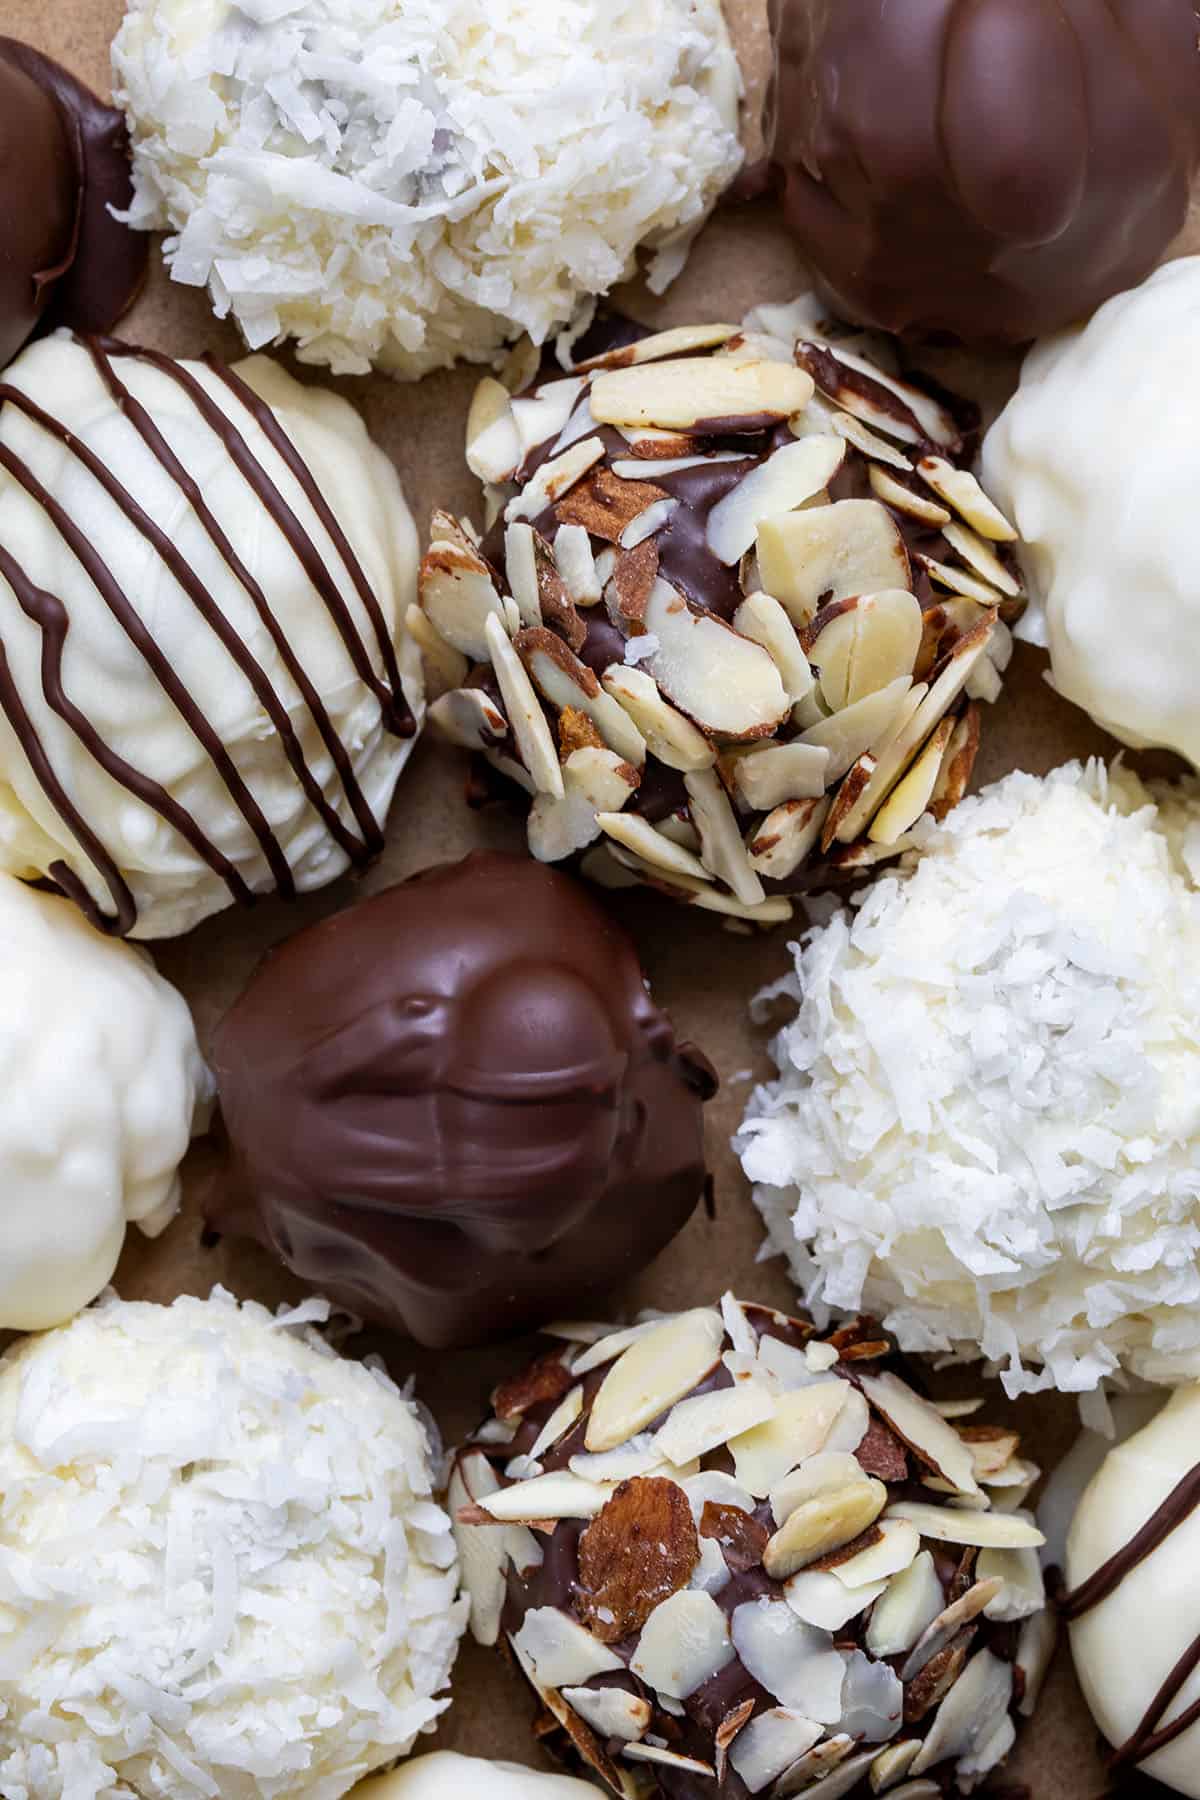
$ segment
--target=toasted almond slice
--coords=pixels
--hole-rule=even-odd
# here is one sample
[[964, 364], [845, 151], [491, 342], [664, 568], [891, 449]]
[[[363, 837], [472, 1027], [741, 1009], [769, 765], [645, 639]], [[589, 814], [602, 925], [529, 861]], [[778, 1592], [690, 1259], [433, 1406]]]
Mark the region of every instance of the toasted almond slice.
[[601, 370], [620, 369], [719, 347], [738, 334], [739, 326], [725, 324], [713, 324], [670, 328], [576, 364], [575, 368], [578, 373]]
[[625, 1349], [608, 1372], [594, 1398], [584, 1444], [591, 1453], [614, 1449], [664, 1414], [702, 1382], [719, 1360], [725, 1329], [716, 1309], [695, 1309], [661, 1321]]
[[736, 1606], [731, 1619], [731, 1637], [746, 1671], [782, 1705], [801, 1712], [821, 1724], [836, 1724], [840, 1719], [846, 1665], [827, 1634], [805, 1624], [782, 1599], [763, 1597]]
[[570, 707], [587, 714], [607, 745], [623, 760], [640, 769], [646, 761], [646, 744], [627, 712], [603, 690], [595, 676], [556, 635], [543, 627], [520, 631], [514, 642], [514, 649], [538, 689], [550, 704], [560, 709]]
[[643, 1628], [630, 1665], [631, 1672], [659, 1694], [684, 1701], [736, 1658], [723, 1611], [707, 1593], [696, 1589], [682, 1589], [654, 1609]]
[[1032, 1717], [1057, 1648], [1058, 1622], [1054, 1612], [1048, 1607], [1030, 1617], [1023, 1625], [1019, 1637], [1015, 1664], [1024, 1676], [1024, 1691], [1019, 1709], [1022, 1717]]
[[918, 471], [931, 488], [968, 522], [980, 536], [993, 541], [1012, 542], [1017, 539], [1017, 531], [986, 494], [973, 474], [966, 470], [958, 468], [943, 458], [928, 455], [918, 462]]
[[625, 709], [644, 738], [650, 754], [669, 767], [684, 771], [710, 767], [715, 760], [717, 752], [707, 738], [681, 713], [664, 699], [653, 679], [642, 670], [632, 666], [612, 665], [602, 677], [604, 690]]
[[997, 1426], [967, 1427], [960, 1428], [960, 1436], [968, 1447], [977, 1481], [986, 1483], [1001, 1473], [1015, 1456], [1020, 1444], [1020, 1437], [1017, 1432]]
[[836, 1565], [833, 1573], [845, 1586], [855, 1589], [863, 1585], [891, 1579], [910, 1567], [920, 1552], [920, 1539], [916, 1528], [906, 1521], [886, 1517], [878, 1523], [879, 1537], [856, 1555]]
[[751, 865], [763, 879], [785, 880], [801, 866], [817, 844], [830, 804], [827, 799], [788, 802], [772, 811], [753, 832], [747, 844]]
[[767, 650], [779, 671], [790, 701], [795, 706], [807, 700], [814, 688], [815, 678], [796, 631], [783, 607], [769, 594], [759, 591], [750, 593], [734, 615], [733, 622], [735, 629]]
[[926, 571], [932, 582], [956, 595], [965, 596], [975, 600], [986, 608], [996, 608], [1005, 603], [1005, 597], [993, 586], [973, 576], [964, 568], [950, 566], [917, 550], [914, 558]]
[[973, 1472], [973, 1461], [970, 1449], [932, 1404], [917, 1394], [890, 1370], [876, 1376], [860, 1374], [859, 1384], [868, 1401], [894, 1432], [928, 1468], [953, 1484], [957, 1492], [977, 1496], [980, 1491]]
[[539, 626], [542, 622], [533, 528], [528, 522], [518, 521], [505, 528], [505, 572], [510, 592], [517, 606], [521, 620], [525, 625]]
[[505, 357], [499, 371], [500, 380], [511, 395], [519, 394], [529, 387], [536, 378], [542, 359], [541, 348], [533, 343], [529, 335], [523, 335], [512, 346]]
[[804, 637], [804, 649], [819, 671], [820, 687], [826, 703], [834, 714], [880, 690], [902, 676], [911, 677], [922, 638], [922, 611], [916, 598], [908, 589], [890, 589], [839, 601], [819, 612]]
[[594, 417], [604, 425], [647, 426], [705, 434], [758, 430], [802, 410], [813, 394], [812, 378], [794, 366], [771, 361], [743, 362], [718, 358], [685, 358], [674, 361], [601, 373], [593, 377], [590, 400]]
[[431, 697], [460, 688], [467, 679], [470, 666], [466, 657], [443, 639], [417, 604], [409, 604], [405, 614], [405, 626], [420, 651], [425, 672], [427, 689], [431, 690]]
[[696, 1758], [681, 1755], [668, 1749], [643, 1743], [625, 1744], [620, 1753], [630, 1760], [668, 1768], [680, 1774], [694, 1774], [715, 1778], [715, 1767]]
[[772, 1792], [771, 1800], [791, 1800], [792, 1796], [820, 1794], [822, 1800], [841, 1800], [857, 1786], [871, 1765], [873, 1750], [862, 1752], [851, 1758], [850, 1753], [855, 1747], [855, 1739], [840, 1733], [817, 1744], [782, 1776]]
[[894, 721], [912, 685], [908, 678], [903, 676], [801, 733], [798, 742], [826, 748], [830, 757], [826, 778], [829, 783], [840, 780], [860, 757], [882, 738]]
[[900, 1671], [902, 1681], [913, 1681], [941, 1650], [945, 1648], [963, 1627], [978, 1617], [999, 1594], [1003, 1584], [999, 1577], [976, 1581], [964, 1594], [943, 1609], [924, 1631], [908, 1656]]
[[562, 1518], [593, 1518], [610, 1498], [611, 1490], [597, 1483], [586, 1481], [567, 1471], [556, 1471], [517, 1483], [480, 1498], [478, 1504], [487, 1515], [501, 1523]]
[[572, 600], [576, 605], [586, 607], [597, 604], [603, 595], [588, 534], [581, 525], [565, 524], [560, 527], [553, 542], [553, 553], [556, 566]]
[[959, 1758], [987, 1743], [1006, 1718], [1012, 1697], [1013, 1674], [1012, 1665], [1002, 1661], [989, 1650], [985, 1649], [973, 1656], [942, 1701], [921, 1750], [911, 1766], [914, 1776], [950, 1758]]
[[590, 845], [602, 834], [598, 815], [617, 813], [638, 787], [637, 771], [607, 748], [584, 747], [572, 752], [562, 766], [564, 793], [560, 800], [541, 792], [536, 797], [528, 819], [527, 832], [530, 851], [537, 860], [548, 863], [563, 860]]
[[597, 1675], [620, 1672], [625, 1666], [618, 1657], [567, 1614], [552, 1606], [531, 1608], [525, 1615], [521, 1627], [511, 1640], [516, 1654], [530, 1665], [538, 1686], [558, 1689], [565, 1685], [580, 1685]]
[[458, 688], [441, 695], [429, 707], [429, 722], [446, 740], [462, 748], [474, 751], [482, 751], [494, 747], [505, 739], [508, 733], [508, 722], [484, 692], [473, 688]]
[[1015, 1456], [999, 1471], [986, 1477], [986, 1486], [993, 1491], [1000, 1491], [1024, 1486], [1028, 1487], [1034, 1485], [1040, 1476], [1040, 1470], [1036, 1464]]
[[982, 1581], [997, 1579], [1001, 1586], [985, 1607], [986, 1615], [991, 1619], [1006, 1623], [1025, 1620], [1042, 1610], [1046, 1603], [1045, 1582], [1038, 1552], [1030, 1548], [1021, 1550], [985, 1550], [980, 1552], [976, 1567], [977, 1578]]
[[516, 603], [510, 596], [504, 595], [502, 599], [503, 616], [505, 629], [510, 637], [514, 636], [521, 628], [521, 615]]
[[716, 774], [710, 768], [684, 773], [684, 779], [692, 820], [700, 834], [702, 865], [728, 886], [744, 906], [757, 906], [764, 902], [765, 894], [760, 880], [751, 867], [738, 825], [728, 798]]
[[554, 442], [564, 430], [586, 385], [586, 380], [581, 375], [572, 375], [556, 380], [543, 382], [533, 392], [512, 400], [512, 414], [520, 442], [522, 459], [536, 447]]
[[916, 492], [874, 463], [869, 470], [868, 477], [872, 490], [878, 499], [890, 507], [924, 523], [939, 528], [951, 522], [951, 512], [923, 494]]
[[420, 605], [440, 637], [464, 655], [476, 661], [487, 660], [489, 653], [485, 626], [489, 617], [503, 618], [503, 604], [487, 567], [474, 551], [463, 550], [458, 544], [441, 541], [433, 543], [422, 562], [420, 576]]
[[850, 499], [769, 518], [760, 523], [756, 537], [759, 569], [763, 587], [782, 604], [797, 627], [808, 626], [821, 604], [857, 595], [911, 586], [909, 558], [901, 532], [885, 506], [876, 500]]
[[823, 1450], [850, 1391], [849, 1384], [835, 1378], [779, 1395], [773, 1418], [729, 1442], [737, 1481], [758, 1498], [766, 1497], [793, 1467]]
[[517, 496], [508, 502], [504, 515], [506, 522], [535, 519], [566, 494], [590, 469], [603, 460], [605, 453], [604, 444], [598, 436], [579, 441], [557, 456], [545, 462]]
[[563, 1687], [561, 1696], [597, 1734], [603, 1740], [616, 1739], [626, 1742], [636, 1742], [643, 1736], [651, 1723], [652, 1709], [648, 1701], [624, 1688], [614, 1687], [596, 1689], [585, 1687]]
[[655, 1446], [664, 1461], [680, 1465], [702, 1456], [772, 1417], [775, 1410], [775, 1398], [764, 1384], [748, 1381], [732, 1387], [682, 1400], [676, 1404], [654, 1439]]
[[942, 1610], [945, 1602], [945, 1595], [931, 1552], [922, 1550], [909, 1567], [890, 1580], [886, 1592], [876, 1604], [867, 1628], [865, 1643], [871, 1654], [883, 1659], [907, 1653]]
[[575, 1385], [563, 1398], [544, 1423], [528, 1453], [530, 1459], [535, 1461], [558, 1442], [578, 1419], [582, 1413], [583, 1390], [581, 1385]]
[[458, 1512], [496, 1490], [500, 1484], [486, 1456], [480, 1451], [468, 1451], [455, 1458], [446, 1495], [460, 1564], [463, 1589], [469, 1600], [471, 1633], [476, 1642], [489, 1647], [498, 1642], [506, 1590], [507, 1549], [504, 1532], [459, 1523]]
[[941, 1416], [949, 1421], [971, 1418], [983, 1409], [987, 1404], [985, 1396], [978, 1396], [969, 1398], [936, 1401], [933, 1403]]
[[772, 1578], [782, 1580], [856, 1538], [876, 1521], [887, 1502], [887, 1488], [873, 1477], [823, 1491], [799, 1503], [769, 1541], [763, 1555], [763, 1567]]
[[680, 503], [675, 497], [667, 496], [650, 502], [621, 532], [618, 541], [620, 548], [627, 551], [633, 550], [665, 527]]
[[770, 896], [757, 905], [749, 905], [710, 887], [696, 890], [690, 902], [702, 910], [707, 910], [735, 920], [742, 920], [765, 927], [789, 922], [793, 915], [793, 906], [785, 896]]
[[825, 793], [828, 752], [820, 748], [797, 743], [779, 744], [771, 743], [732, 753], [721, 760], [721, 774], [739, 804], [749, 811], [766, 812], [790, 800], [819, 799]]
[[841, 438], [813, 435], [786, 445], [755, 466], [710, 512], [706, 530], [708, 548], [718, 561], [732, 567], [754, 544], [761, 521], [796, 510], [825, 489], [843, 464], [847, 446]]
[[852, 1619], [857, 1618], [886, 1591], [886, 1580], [851, 1589], [840, 1582], [836, 1571], [802, 1570], [785, 1582], [785, 1594], [789, 1604], [802, 1620], [821, 1629], [837, 1633]]
[[861, 453], [871, 459], [873, 474], [876, 463], [882, 463], [901, 471], [910, 472], [913, 467], [911, 460], [884, 438], [871, 430], [863, 420], [844, 410], [833, 415], [832, 429]]
[[703, 730], [732, 739], [751, 739], [770, 735], [789, 713], [789, 701], [775, 663], [761, 646], [745, 638], [713, 614], [693, 611], [683, 597], [664, 580], [655, 581], [645, 608], [645, 630], [657, 639], [658, 649], [643, 664], [667, 698]]
[[[871, 423], [886, 434], [906, 442], [919, 442], [923, 436], [947, 449], [957, 451], [962, 438], [950, 414], [930, 394], [893, 375], [840, 343], [826, 346], [826, 354], [840, 370], [818, 372], [807, 352], [817, 347], [799, 342], [796, 348], [797, 361], [809, 368], [822, 391], [848, 412]], [[887, 394], [894, 396], [911, 417], [911, 422], [885, 403]], [[845, 375], [846, 369], [866, 380], [858, 384]], [[871, 390], [877, 387], [886, 391], [881, 396]]]
[[952, 522], [944, 527], [943, 534], [949, 544], [983, 580], [1006, 596], [1017, 597], [1023, 592], [1021, 584], [994, 552], [986, 540], [966, 526]]
[[908, 771], [896, 785], [871, 823], [869, 834], [871, 841], [893, 847], [924, 814], [931, 803], [955, 725], [953, 719], [943, 719], [924, 749]]
[[648, 821], [637, 815], [610, 812], [598, 814], [598, 824], [605, 834], [655, 868], [670, 876], [691, 877], [698, 882], [710, 883], [714, 878], [698, 857], [656, 831]]
[[829, 809], [821, 834], [821, 847], [823, 852], [827, 852], [845, 826], [846, 819], [857, 810], [877, 767], [877, 758], [869, 753], [863, 753], [846, 774]]
[[841, 1451], [821, 1451], [803, 1459], [799, 1466], [792, 1469], [773, 1485], [769, 1495], [772, 1515], [776, 1525], [781, 1525], [797, 1506], [821, 1492], [868, 1479], [867, 1474], [852, 1454]]
[[920, 1502], [897, 1502], [890, 1508], [889, 1517], [905, 1518], [916, 1525], [922, 1536], [934, 1541], [982, 1548], [1015, 1549], [1040, 1546], [1046, 1539], [1037, 1527], [1018, 1517], [994, 1512], [941, 1507]]
[[484, 377], [476, 387], [469, 412], [466, 433], [466, 461], [471, 471], [480, 481], [501, 484], [512, 478], [522, 458], [522, 448], [513, 413], [509, 390], [493, 377]]
[[888, 1746], [876, 1756], [870, 1770], [870, 1784], [873, 1794], [882, 1793], [893, 1787], [907, 1775], [921, 1747], [920, 1739], [908, 1739]]
[[568, 1466], [572, 1472], [589, 1481], [616, 1484], [655, 1472], [663, 1467], [663, 1460], [654, 1446], [653, 1437], [642, 1432], [614, 1450], [595, 1454], [584, 1452], [572, 1456]]
[[739, 1732], [730, 1751], [730, 1763], [750, 1794], [758, 1794], [778, 1778], [819, 1741], [825, 1732], [823, 1726], [788, 1708], [778, 1707], [760, 1713]]
[[679, 473], [691, 468], [747, 459], [745, 452], [726, 451], [676, 456], [660, 459], [640, 457], [614, 460], [611, 465], [612, 473], [620, 479], [655, 481], [662, 477]]
[[521, 660], [498, 617], [490, 613], [485, 625], [486, 651], [495, 672], [515, 740], [525, 765], [537, 790], [561, 799], [565, 792], [562, 774], [553, 740], [539, 701]]

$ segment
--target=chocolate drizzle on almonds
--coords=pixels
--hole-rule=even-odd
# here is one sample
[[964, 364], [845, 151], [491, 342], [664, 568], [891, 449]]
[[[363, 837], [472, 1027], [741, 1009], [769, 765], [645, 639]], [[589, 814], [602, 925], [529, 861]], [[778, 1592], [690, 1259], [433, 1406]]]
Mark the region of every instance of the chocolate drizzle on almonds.
[[506, 1382], [493, 1415], [454, 1459], [450, 1496], [475, 1638], [507, 1645], [554, 1721], [567, 1761], [582, 1762], [616, 1795], [679, 1800], [893, 1795], [902, 1800], [970, 1792], [1008, 1756], [1019, 1716], [1032, 1711], [1055, 1644], [1036, 1551], [1043, 1540], [1025, 1503], [1038, 1471], [1019, 1457], [1016, 1433], [962, 1425], [963, 1409], [932, 1405], [896, 1374], [892, 1346], [868, 1319], [821, 1337], [810, 1323], [725, 1296], [720, 1305], [615, 1328], [566, 1323], [548, 1329], [559, 1343], [527, 1382]]
[[684, 903], [766, 925], [790, 917], [789, 894], [829, 884], [901, 853], [924, 814], [940, 820], [965, 792], [980, 739], [980, 703], [996, 700], [1024, 598], [1012, 548], [1016, 534], [970, 474], [974, 411], [894, 373], [889, 345], [823, 322], [810, 302], [758, 309], [744, 324], [678, 328], [628, 341], [534, 381], [536, 358], [515, 358], [510, 387], [489, 377], [479, 385], [468, 424], [467, 463], [486, 486], [487, 532], [438, 512], [411, 628], [426, 652], [434, 726], [528, 796], [530, 850], [543, 861], [581, 857], [583, 871], [605, 886], [649, 885]]

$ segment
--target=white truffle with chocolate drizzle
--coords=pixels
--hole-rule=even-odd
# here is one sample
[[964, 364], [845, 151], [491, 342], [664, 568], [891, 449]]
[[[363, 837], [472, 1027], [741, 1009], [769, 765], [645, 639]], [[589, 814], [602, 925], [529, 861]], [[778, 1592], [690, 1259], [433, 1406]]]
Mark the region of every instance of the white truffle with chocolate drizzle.
[[424, 706], [419, 658], [402, 624], [415, 582], [416, 537], [395, 472], [351, 408], [336, 396], [301, 385], [263, 356], [229, 368], [212, 361], [183, 363], [144, 349], [59, 336], [29, 348], [5, 374], [0, 399], [0, 867], [23, 877], [48, 877], [107, 929], [149, 938], [181, 933], [231, 902], [308, 890], [369, 859], [382, 847], [382, 824]]
[[493, 379], [480, 384], [468, 425], [467, 462], [486, 485], [489, 531], [435, 513], [416, 629], [441, 694], [430, 713], [438, 728], [530, 794], [529, 848], [548, 862], [583, 853], [583, 870], [606, 885], [648, 884], [687, 904], [766, 924], [790, 916], [788, 895], [897, 855], [921, 815], [943, 816], [965, 791], [980, 736], [978, 702], [996, 699], [1023, 597], [1010, 549], [1015, 534], [968, 470], [975, 411], [965, 402], [955, 415], [931, 389], [900, 377], [887, 343], [845, 334], [805, 301], [757, 310], [741, 329], [716, 323], [646, 335], [610, 321], [608, 345], [529, 386], [538, 357], [514, 358], [511, 391]]
[[628, 1328], [569, 1323], [548, 1328], [558, 1346], [494, 1393], [492, 1415], [455, 1459], [449, 1494], [475, 1638], [486, 1645], [505, 1639], [571, 1753], [619, 1796], [693, 1800], [715, 1779], [725, 1800], [798, 1794], [817, 1781], [832, 1800], [859, 1799], [912, 1779], [910, 1800], [951, 1790], [967, 1793], [1009, 1754], [1019, 1715], [1032, 1711], [1053, 1645], [1036, 1551], [1044, 1539], [1024, 1503], [1038, 1477], [1012, 1430], [975, 1423], [973, 1402], [939, 1410], [894, 1372], [891, 1344], [866, 1317], [831, 1331], [725, 1294], [718, 1306], [647, 1318]]

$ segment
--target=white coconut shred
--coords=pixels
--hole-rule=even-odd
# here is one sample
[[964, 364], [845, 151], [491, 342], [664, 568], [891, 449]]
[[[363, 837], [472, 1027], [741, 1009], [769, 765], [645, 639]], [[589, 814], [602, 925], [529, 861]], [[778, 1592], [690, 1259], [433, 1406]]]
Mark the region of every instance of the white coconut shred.
[[908, 1350], [995, 1359], [1011, 1395], [1054, 1387], [1086, 1394], [1125, 1372], [1166, 1383], [1200, 1375], [1200, 781], [1148, 788], [1126, 770], [1095, 763], [1061, 768], [1045, 780], [1016, 773], [962, 804], [902, 865], [792, 947], [796, 968], [754, 1003], [759, 1019], [781, 998], [797, 1008], [771, 1046], [780, 1077], [755, 1091], [736, 1142], [775, 1250], [786, 1254], [809, 1305], [875, 1312]]

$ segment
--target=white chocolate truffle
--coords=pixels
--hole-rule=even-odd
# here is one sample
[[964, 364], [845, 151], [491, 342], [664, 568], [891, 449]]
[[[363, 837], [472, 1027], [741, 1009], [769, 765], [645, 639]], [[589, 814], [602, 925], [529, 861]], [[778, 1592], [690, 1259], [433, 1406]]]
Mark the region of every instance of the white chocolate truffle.
[[[1156, 1698], [1181, 1658], [1200, 1641], [1200, 1466], [1200, 1385], [1179, 1389], [1149, 1425], [1111, 1451], [1083, 1496], [1068, 1538], [1066, 1571], [1070, 1591], [1075, 1591], [1113, 1557], [1125, 1551], [1142, 1528], [1157, 1517], [1165, 1528], [1158, 1548], [1126, 1573], [1112, 1592], [1071, 1624], [1071, 1643], [1081, 1686], [1101, 1732], [1118, 1749], [1156, 1723], [1169, 1724], [1200, 1698], [1200, 1672], [1194, 1671], [1156, 1721]], [[1138, 1765], [1143, 1772], [1188, 1797], [1200, 1797], [1200, 1722]], [[1192, 1504], [1168, 1505], [1171, 1496], [1188, 1475], [1194, 1477]]]
[[202, 1123], [212, 1091], [187, 1006], [141, 951], [102, 936], [72, 905], [0, 874], [0, 1135], [0, 1330], [40, 1330], [66, 1321], [104, 1288], [115, 1270], [128, 1222], [155, 1236], [173, 1216], [179, 1201], [178, 1169], [194, 1127]]
[[236, 899], [317, 888], [379, 850], [384, 819], [423, 707], [419, 656], [401, 623], [415, 588], [416, 534], [394, 470], [346, 401], [298, 382], [263, 356], [230, 368], [178, 361], [118, 344], [92, 349], [62, 334], [29, 347], [6, 372], [0, 430], [0, 868], [25, 877], [49, 877], [110, 928], [146, 938], [181, 933]]
[[740, 76], [718, 0], [479, 0], [277, 0], [252, 6], [228, 0], [133, 0], [113, 47], [114, 90], [129, 119], [134, 145], [134, 226], [170, 230], [165, 256], [176, 281], [208, 287], [219, 315], [233, 314], [252, 349], [291, 336], [302, 360], [328, 364], [338, 373], [368, 373], [373, 364], [407, 379], [463, 359], [486, 360], [524, 330], [540, 344], [587, 299], [633, 274], [640, 244], [657, 250], [649, 281], [660, 292], [682, 267], [690, 239], [737, 170]]
[[469, 1800], [472, 1795], [480, 1800], [595, 1800], [596, 1790], [592, 1785], [563, 1775], [541, 1773], [515, 1764], [482, 1760], [444, 1751], [416, 1758], [388, 1775], [373, 1778], [356, 1789], [352, 1800]]
[[416, 1408], [379, 1369], [339, 1358], [309, 1326], [329, 1315], [326, 1303], [313, 1300], [280, 1317], [217, 1290], [209, 1300], [182, 1297], [169, 1307], [107, 1299], [58, 1331], [22, 1341], [0, 1362], [0, 1567], [6, 1568], [2, 1623], [8, 1652], [0, 1665], [0, 1792], [33, 1800], [94, 1800], [127, 1792], [173, 1800], [337, 1800], [363, 1775], [405, 1754], [449, 1703], [441, 1698], [464, 1622], [450, 1522], [432, 1498], [431, 1447]]
[[1196, 582], [1195, 516], [1200, 457], [1193, 422], [1200, 404], [1200, 257], [1167, 263], [1141, 287], [1108, 301], [1087, 325], [1058, 334], [1035, 347], [1025, 362], [1018, 392], [987, 436], [982, 479], [1021, 535], [1024, 562], [1036, 603], [1025, 630], [1049, 646], [1055, 687], [1126, 744], [1170, 747], [1200, 767], [1200, 712], [1195, 699], [1200, 673], [1200, 587]]

